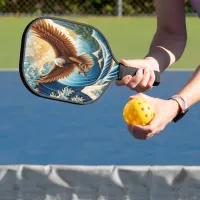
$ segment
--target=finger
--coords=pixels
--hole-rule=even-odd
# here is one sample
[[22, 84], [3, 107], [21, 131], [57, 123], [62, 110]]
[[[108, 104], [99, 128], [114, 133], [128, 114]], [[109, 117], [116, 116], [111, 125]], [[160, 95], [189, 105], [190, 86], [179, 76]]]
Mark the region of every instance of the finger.
[[147, 139], [147, 135], [149, 132], [149, 131], [148, 127], [142, 126], [140, 125], [136, 125], [132, 127], [132, 131], [135, 136], [139, 139], [144, 139], [142, 140]]
[[137, 127], [134, 126], [129, 124], [128, 126], [127, 126], [129, 131], [133, 137], [137, 139], [144, 140], [146, 138], [146, 134], [142, 133], [140, 129], [138, 130], [137, 131]]
[[153, 87], [154, 86], [150, 86], [146, 85], [148, 86], [144, 89], [146, 90], [142, 92], [146, 92], [152, 89]]
[[131, 100], [138, 97], [143, 98], [147, 100], [149, 100], [149, 96], [146, 95], [142, 93], [137, 93], [137, 94], [130, 96], [129, 99]]
[[135, 95], [133, 95], [128, 98], [131, 100], [132, 100], [138, 97], [145, 98], [146, 95], [142, 93], [138, 93]]
[[143, 78], [138, 85], [137, 88], [141, 89], [142, 88], [143, 89], [144, 87], [145, 89], [149, 81], [150, 77], [150, 72], [149, 68], [145, 68], [144, 71]]
[[151, 88], [152, 90], [152, 87], [146, 86], [145, 88], [137, 86], [134, 90], [139, 93], [143, 93], [149, 91]]
[[144, 75], [142, 80], [137, 86], [135, 89], [136, 92], [141, 92], [139, 93], [144, 92], [145, 92], [151, 89], [152, 87], [153, 86], [149, 84], [149, 81], [151, 77], [151, 71], [153, 71], [148, 68], [147, 67], [144, 71]]
[[152, 88], [153, 85], [155, 80], [155, 74], [153, 70], [150, 70], [150, 76], [147, 86], [148, 88]]
[[127, 129], [128, 127], [129, 132], [132, 132], [133, 126], [131, 124], [127, 124]]
[[146, 66], [146, 62], [147, 64], [146, 60], [137, 59], [131, 60], [127, 60], [121, 59], [120, 62], [121, 63], [126, 66], [133, 67], [142, 68], [143, 70]]
[[155, 135], [156, 135], [162, 131], [163, 131], [166, 125], [165, 124], [161, 124], [160, 126], [151, 133], [147, 135], [147, 139], [153, 137]]
[[155, 132], [159, 129], [160, 123], [159, 121], [155, 121], [155, 122], [149, 125], [143, 126], [139, 125], [135, 125], [132, 129], [133, 132], [137, 133], [142, 135], [143, 133], [146, 139], [147, 135], [157, 133]]
[[160, 119], [158, 118], [160, 117], [154, 117], [154, 119], [150, 122], [149, 126], [145, 127], [147, 128], [147, 134], [146, 132], [147, 137], [150, 136], [151, 137], [157, 133], [161, 131], [159, 130], [162, 130], [162, 126], [161, 128], [162, 123]]
[[152, 133], [155, 129], [155, 128], [149, 125], [145, 126], [141, 126], [137, 125], [134, 129], [136, 131], [141, 133], [142, 134], [143, 133], [146, 137], [147, 134]]
[[[142, 60], [127, 60], [121, 59], [120, 63], [121, 63], [125, 66], [136, 67], [140, 68], [145, 69], [146, 61]], [[121, 80], [115, 81], [115, 82], [117, 86], [121, 86], [126, 85], [131, 81], [132, 76], [128, 75], [126, 76]], [[132, 80], [133, 82], [134, 80], [134, 79]], [[134, 88], [134, 85], [133, 86]]]
[[135, 88], [139, 83], [142, 79], [143, 77], [143, 69], [139, 69], [136, 73], [137, 74], [133, 77], [132, 78], [127, 85], [130, 89], [135, 89]]
[[157, 128], [162, 124], [162, 120], [159, 116], [155, 114], [154, 118], [152, 120], [149, 125], [149, 126], [153, 128]]
[[158, 128], [153, 131], [153, 132], [146, 135], [147, 140], [148, 139], [159, 133], [161, 131], [159, 126]]
[[132, 76], [130, 75], [128, 75], [124, 77], [123, 76], [122, 80], [118, 81], [115, 81], [116, 85], [119, 86], [127, 85], [130, 81], [132, 78]]
[[127, 126], [129, 131], [134, 138], [139, 139], [140, 139], [139, 134], [138, 133], [134, 131], [134, 126], [130, 124], [127, 125], [129, 126]]

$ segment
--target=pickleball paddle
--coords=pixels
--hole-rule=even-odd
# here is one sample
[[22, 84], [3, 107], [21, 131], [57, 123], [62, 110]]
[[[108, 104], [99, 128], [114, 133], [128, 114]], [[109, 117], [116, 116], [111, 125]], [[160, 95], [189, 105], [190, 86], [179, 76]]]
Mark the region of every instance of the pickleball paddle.
[[[27, 26], [23, 34], [22, 39], [19, 70], [22, 81], [28, 90], [34, 94], [40, 97], [72, 103], [84, 105], [85, 104], [93, 103], [101, 97], [109, 86], [114, 80], [120, 80], [127, 75], [135, 75], [138, 69], [133, 67], [126, 67], [117, 61], [114, 57], [110, 47], [106, 39], [101, 32], [92, 26], [77, 22], [61, 19], [49, 17], [42, 17], [34, 20]], [[160, 84], [160, 73], [154, 70], [155, 78], [154, 87]]]

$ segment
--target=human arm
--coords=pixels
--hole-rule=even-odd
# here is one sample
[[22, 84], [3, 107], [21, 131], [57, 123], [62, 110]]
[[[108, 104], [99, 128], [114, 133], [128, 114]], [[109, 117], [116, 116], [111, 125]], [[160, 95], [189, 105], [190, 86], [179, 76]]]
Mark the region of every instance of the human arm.
[[[145, 126], [136, 126], [128, 125], [128, 129], [133, 136], [138, 139], [147, 139], [153, 136], [161, 131], [175, 118], [179, 111], [179, 105], [175, 100], [169, 99], [171, 100], [166, 100], [155, 98], [142, 94], [138, 94], [129, 98], [133, 99], [138, 96], [138, 95], [148, 100], [154, 107], [155, 112], [155, 116], [154, 118], [149, 125]], [[200, 65], [194, 72], [190, 78], [186, 83], [182, 89], [175, 95], [177, 95], [181, 96], [185, 101], [188, 107], [190, 107], [196, 103], [200, 101]]]
[[200, 101], [200, 65], [199, 65], [190, 78], [185, 85], [177, 94], [178, 95], [182, 96], [185, 100], [187, 104], [188, 107], [192, 107], [191, 106], [199, 101]]
[[137, 74], [133, 77], [129, 75], [125, 76], [121, 81], [116, 81], [116, 84], [119, 86], [125, 85], [132, 89], [136, 90], [138, 92], [143, 92], [150, 89], [152, 87], [155, 80], [154, 70], [162, 72], [168, 67], [174, 63], [180, 58], [184, 51], [186, 43], [187, 38], [185, 18], [184, 7], [184, 0], [166, 0], [168, 1], [160, 0], [156, 0], [155, 2], [157, 18], [157, 29], [150, 46], [148, 54], [146, 55], [144, 59], [125, 60], [121, 59], [121, 63], [126, 66], [130, 66], [138, 68], [144, 69], [144, 74], [142, 70], [138, 70]]
[[152, 41], [149, 51], [146, 58], [150, 58], [154, 59], [158, 62], [159, 66], [159, 71], [162, 72], [168, 67], [175, 63], [182, 55], [184, 51], [186, 45], [187, 37], [185, 17], [184, 2], [183, 0], [170, 0], [166, 1], [162, 0], [156, 0], [155, 2], [157, 17], [157, 30]]

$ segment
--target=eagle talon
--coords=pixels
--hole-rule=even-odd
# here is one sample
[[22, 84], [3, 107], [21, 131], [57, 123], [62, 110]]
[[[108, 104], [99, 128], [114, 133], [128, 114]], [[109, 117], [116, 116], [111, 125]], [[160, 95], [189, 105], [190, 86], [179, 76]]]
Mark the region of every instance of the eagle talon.
[[82, 70], [84, 66], [84, 64], [80, 63], [79, 63], [79, 66]]
[[86, 77], [87, 77], [86, 73], [83, 71], [78, 71], [79, 76], [82, 72], [85, 78]]

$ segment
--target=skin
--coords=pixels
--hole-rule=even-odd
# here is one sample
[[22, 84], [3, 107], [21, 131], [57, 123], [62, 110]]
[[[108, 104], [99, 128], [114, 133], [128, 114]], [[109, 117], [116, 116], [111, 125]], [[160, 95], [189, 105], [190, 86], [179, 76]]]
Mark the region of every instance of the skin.
[[[138, 70], [136, 76], [133, 77], [128, 75], [124, 77], [121, 81], [116, 81], [116, 83], [119, 87], [125, 85], [134, 90], [138, 92], [144, 92], [152, 88], [155, 78], [153, 71], [154, 70], [158, 71], [162, 73], [166, 68], [175, 62], [180, 58], [184, 51], [186, 45], [187, 37], [186, 25], [185, 21], [184, 0], [166, 0], [168, 1], [160, 0], [156, 0], [155, 2], [157, 17], [157, 29], [149, 49], [147, 56], [143, 59], [126, 60], [122, 59], [120, 62], [126, 66], [132, 66], [141, 69], [145, 69], [143, 74], [142, 72], [143, 70]], [[153, 58], [156, 57], [157, 59]]]
[[[134, 60], [120, 60], [126, 66], [131, 66], [136, 67], [140, 69], [134, 77], [128, 76], [124, 77], [121, 81], [117, 81], [116, 84], [119, 86], [126, 86], [138, 92], [139, 93], [129, 98], [142, 97], [146, 99], [153, 105], [155, 112], [155, 116], [149, 125], [145, 126], [136, 126], [128, 125], [128, 129], [131, 134], [137, 139], [141, 139], [143, 140], [148, 139], [155, 135], [164, 129], [175, 117], [179, 111], [179, 106], [177, 102], [173, 100], [165, 100], [152, 97], [146, 95], [141, 93], [153, 88], [152, 87], [155, 78], [153, 70], [157, 70], [161, 73], [163, 73], [167, 67], [178, 61], [178, 60], [182, 55], [184, 51], [186, 45], [187, 37], [186, 25], [185, 21], [184, 0], [166, 0], [168, 1], [160, 0], [156, 0], [155, 2], [157, 17], [157, 29], [151, 44], [149, 51], [147, 55], [144, 59]], [[187, 103], [188, 107], [189, 107], [196, 103], [200, 100], [200, 65], [194, 72], [191, 77], [184, 86], [177, 94], [183, 97]]]

